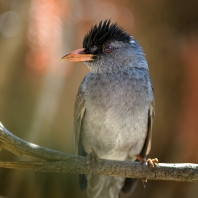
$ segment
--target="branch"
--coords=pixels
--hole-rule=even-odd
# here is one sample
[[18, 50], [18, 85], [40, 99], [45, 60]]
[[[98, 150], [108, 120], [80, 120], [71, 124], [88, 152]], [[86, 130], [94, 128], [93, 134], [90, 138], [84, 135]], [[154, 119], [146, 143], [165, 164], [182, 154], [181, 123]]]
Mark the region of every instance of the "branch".
[[87, 159], [84, 157], [65, 153], [45, 148], [25, 141], [14, 135], [10, 132], [1, 124], [0, 127], [0, 143], [1, 147], [19, 156], [23, 154], [39, 159], [41, 161], [28, 161], [10, 162], [6, 162], [0, 161], [0, 168], [25, 169], [44, 172], [57, 172], [79, 174], [99, 174], [104, 175], [125, 177], [138, 178], [146, 178], [150, 180], [168, 180], [179, 181], [198, 182], [198, 164], [168, 164], [160, 163], [156, 166], [154, 168], [150, 169], [146, 163], [133, 162], [129, 161], [122, 161], [108, 160], [102, 159], [98, 161], [91, 160], [91, 162], [87, 164]]
[[69, 154], [42, 147], [41, 147], [37, 145], [26, 141], [16, 136], [10, 132], [0, 123], [0, 146], [5, 149], [18, 156], [20, 156], [23, 154], [32, 157], [37, 158], [41, 160], [52, 161], [67, 160], [67, 159], [72, 157], [74, 155]]

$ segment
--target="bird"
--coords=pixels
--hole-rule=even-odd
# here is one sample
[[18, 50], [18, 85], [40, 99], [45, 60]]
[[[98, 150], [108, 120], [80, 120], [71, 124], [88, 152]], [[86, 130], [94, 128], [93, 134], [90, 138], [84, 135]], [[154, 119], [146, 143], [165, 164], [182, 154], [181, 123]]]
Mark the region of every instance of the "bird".
[[[84, 62], [90, 72], [85, 76], [80, 85], [76, 98], [74, 112], [75, 148], [78, 155], [87, 156], [94, 150], [98, 157], [104, 159], [125, 161], [127, 160], [134, 161], [138, 159], [144, 159], [150, 151], [151, 147], [152, 127], [155, 113], [154, 102], [154, 96], [152, 82], [149, 73], [148, 65], [142, 48], [134, 38], [134, 37], [128, 34], [124, 28], [120, 26], [117, 22], [113, 23], [109, 18], [93, 26], [84, 37], [82, 44], [83, 48], [74, 51], [62, 57], [61, 61], [80, 62]], [[83, 190], [87, 189], [87, 194], [89, 198], [119, 198], [121, 193], [129, 195], [136, 184], [137, 179], [99, 175], [79, 175], [80, 188]]]

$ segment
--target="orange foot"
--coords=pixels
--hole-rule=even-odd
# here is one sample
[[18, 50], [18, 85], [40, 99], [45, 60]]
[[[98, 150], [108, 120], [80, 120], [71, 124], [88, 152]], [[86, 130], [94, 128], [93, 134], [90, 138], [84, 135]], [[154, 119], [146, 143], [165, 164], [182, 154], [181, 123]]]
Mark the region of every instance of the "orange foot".
[[152, 159], [148, 158], [146, 161], [148, 165], [150, 168], [154, 168], [154, 166], [158, 164], [158, 159], [156, 158]]
[[137, 155], [135, 156], [137, 160], [143, 163], [147, 162], [147, 163], [150, 168], [154, 168], [154, 166], [158, 164], [158, 159], [156, 158], [152, 159], [148, 158], [148, 159], [140, 157], [142, 156]]
[[[142, 158], [142, 157], [138, 155], [134, 156], [136, 157], [136, 159], [142, 163], [147, 163], [149, 167], [150, 168], [154, 168], [154, 165], [155, 167], [158, 163], [158, 159], [156, 158], [152, 159], [148, 158], [146, 161], [146, 158]], [[148, 179], [144, 178], [142, 180], [144, 188], [146, 188], [145, 182], [146, 184], [147, 180]]]

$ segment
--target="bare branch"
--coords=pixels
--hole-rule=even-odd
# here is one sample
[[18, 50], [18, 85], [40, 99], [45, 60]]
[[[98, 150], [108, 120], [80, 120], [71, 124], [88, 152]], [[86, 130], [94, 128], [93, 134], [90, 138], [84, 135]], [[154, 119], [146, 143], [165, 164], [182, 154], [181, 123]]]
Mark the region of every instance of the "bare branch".
[[7, 150], [18, 156], [20, 156], [23, 154], [32, 157], [37, 158], [41, 160], [53, 161], [60, 160], [64, 160], [69, 158], [73, 156], [72, 155], [57, 151], [39, 146], [35, 144], [25, 141], [16, 136], [10, 132], [0, 123], [0, 146], [6, 150]]
[[68, 154], [53, 150], [42, 147], [25, 141], [21, 139], [9, 132], [2, 124], [0, 127], [0, 141], [1, 147], [18, 155], [22, 155], [23, 154], [40, 159], [41, 161], [31, 161], [9, 162], [0, 162], [0, 168], [25, 169], [44, 172], [57, 172], [79, 174], [99, 174], [103, 175], [116, 176], [136, 178], [146, 178], [150, 180], [168, 180], [179, 181], [198, 182], [198, 164], [166, 164], [160, 163], [152, 169], [149, 168], [146, 163], [143, 164], [138, 162], [122, 161], [106, 160], [102, 159], [99, 161], [91, 161], [90, 163], [86, 163], [87, 161], [85, 157]]

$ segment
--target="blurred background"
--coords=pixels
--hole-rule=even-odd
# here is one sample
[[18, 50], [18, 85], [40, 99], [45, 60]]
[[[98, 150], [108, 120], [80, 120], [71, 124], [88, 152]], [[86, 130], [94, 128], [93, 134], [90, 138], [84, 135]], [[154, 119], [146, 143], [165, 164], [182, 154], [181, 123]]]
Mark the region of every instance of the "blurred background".
[[[114, 23], [116, 21], [140, 42], [145, 52], [148, 62], [155, 92], [156, 106], [156, 115], [154, 123], [152, 148], [149, 158], [157, 157], [161, 163], [198, 163], [198, 29], [198, 1], [194, 0], [183, 1], [177, 0], [163, 0], [159, 1], [149, 0], [65, 0], [31, 0], [27, 1], [17, 0], [0, 0], [0, 120], [6, 128], [21, 138], [39, 145], [65, 152], [74, 153], [73, 108], [77, 90], [82, 79], [88, 71], [84, 63], [77, 63], [73, 64], [60, 62], [60, 58], [67, 53], [82, 46], [82, 39], [90, 27], [101, 20], [111, 18]], [[11, 198], [20, 198], [24, 197], [33, 198], [68, 198], [87, 197], [85, 192], [80, 192], [76, 175], [52, 173], [43, 173], [21, 170], [0, 169], [0, 196]], [[154, 181], [149, 181], [145, 190], [140, 182], [132, 197], [172, 198], [176, 197], [185, 198], [198, 198], [198, 192], [197, 183]], [[9, 160], [14, 161], [27, 159], [27, 157], [17, 157], [4, 150], [0, 154], [0, 160]]]

